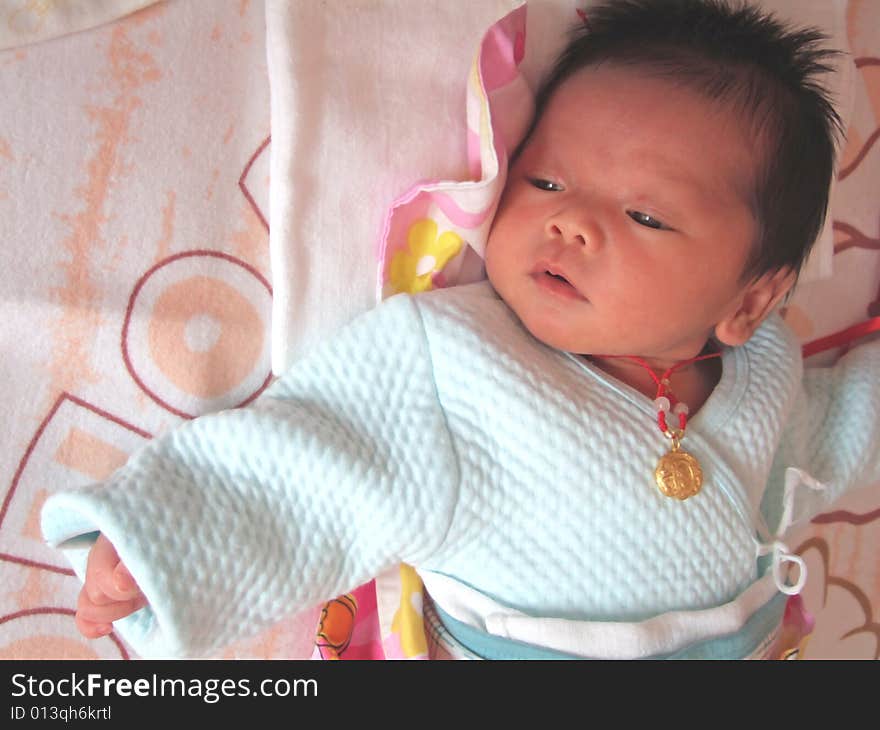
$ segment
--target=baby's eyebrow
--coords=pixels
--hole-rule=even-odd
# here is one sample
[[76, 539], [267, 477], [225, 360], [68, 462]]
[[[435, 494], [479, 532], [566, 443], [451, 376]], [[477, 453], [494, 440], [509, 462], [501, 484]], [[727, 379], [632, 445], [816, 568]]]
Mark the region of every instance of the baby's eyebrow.
[[726, 179], [720, 172], [707, 179], [698, 179], [690, 175], [679, 166], [674, 166], [670, 164], [664, 164], [654, 168], [648, 164], [643, 171], [652, 186], [656, 184], [659, 194], [672, 188], [676, 193], [685, 195], [701, 205], [708, 207], [728, 205], [732, 193], [737, 198], [743, 198], [740, 182]]

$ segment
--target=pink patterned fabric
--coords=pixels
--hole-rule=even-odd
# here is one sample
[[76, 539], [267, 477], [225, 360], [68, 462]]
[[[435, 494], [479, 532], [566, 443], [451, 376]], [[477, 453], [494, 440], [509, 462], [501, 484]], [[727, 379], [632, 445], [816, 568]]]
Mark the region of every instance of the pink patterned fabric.
[[388, 296], [396, 293], [425, 291], [441, 283], [446, 286], [478, 276], [481, 272], [462, 270], [467, 247], [482, 255], [492, 218], [506, 179], [507, 157], [522, 136], [531, 113], [531, 91], [518, 70], [525, 49], [526, 7], [521, 6], [491, 27], [484, 37], [467, 83], [467, 116], [469, 167], [477, 179], [466, 181], [431, 181], [418, 183], [393, 203], [387, 214], [377, 254], [380, 262], [379, 296]]

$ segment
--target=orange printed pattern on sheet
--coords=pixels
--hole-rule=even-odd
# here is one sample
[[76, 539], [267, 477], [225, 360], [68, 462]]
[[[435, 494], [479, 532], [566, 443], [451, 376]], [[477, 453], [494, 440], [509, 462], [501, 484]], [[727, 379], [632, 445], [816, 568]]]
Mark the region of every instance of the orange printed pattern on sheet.
[[109, 74], [108, 89], [114, 96], [112, 106], [89, 106], [84, 111], [96, 126], [93, 154], [87, 162], [83, 183], [76, 188], [76, 196], [83, 204], [78, 212], [60, 215], [71, 231], [62, 244], [70, 256], [66, 262], [59, 264], [64, 272], [64, 282], [52, 292], [64, 309], [54, 327], [55, 331], [53, 358], [49, 367], [55, 391], [77, 391], [80, 381], [97, 382], [100, 376], [91, 369], [91, 346], [100, 323], [101, 295], [95, 280], [95, 258], [106, 254], [107, 243], [104, 238], [104, 226], [107, 220], [106, 203], [113, 182], [124, 170], [121, 162], [122, 150], [128, 141], [132, 117], [142, 103], [136, 92], [143, 86], [155, 82], [162, 76], [151, 54], [136, 49], [128, 34], [127, 25], [119, 24], [114, 28], [106, 54]]
[[128, 457], [126, 452], [103, 440], [76, 427], [72, 427], [55, 453], [55, 461], [60, 464], [86, 475], [95, 480], [105, 479], [114, 471], [125, 463]]

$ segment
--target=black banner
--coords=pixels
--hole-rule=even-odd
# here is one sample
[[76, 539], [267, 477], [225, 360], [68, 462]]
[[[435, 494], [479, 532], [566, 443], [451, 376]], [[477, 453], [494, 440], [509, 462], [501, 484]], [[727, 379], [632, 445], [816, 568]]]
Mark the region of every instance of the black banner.
[[491, 662], [231, 661], [46, 661], [12, 660], [0, 662], [0, 727], [12, 728], [47, 722], [126, 723], [196, 717], [200, 721], [254, 721], [259, 719], [308, 717], [392, 719], [402, 708], [419, 707], [421, 716], [462, 720], [471, 710], [491, 708], [493, 716], [531, 707], [546, 716], [574, 710], [580, 716], [609, 713], [620, 719], [677, 705], [678, 716], [711, 702], [729, 708], [731, 702], [742, 702], [744, 689], [772, 688], [776, 694], [785, 686], [802, 691], [825, 678], [820, 663], [792, 662]]

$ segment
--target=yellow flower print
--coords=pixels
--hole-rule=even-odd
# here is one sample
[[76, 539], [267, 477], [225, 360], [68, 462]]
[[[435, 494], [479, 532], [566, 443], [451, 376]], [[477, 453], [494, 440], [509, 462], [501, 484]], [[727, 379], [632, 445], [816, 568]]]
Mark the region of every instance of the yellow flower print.
[[446, 231], [438, 237], [438, 227], [433, 219], [419, 219], [409, 229], [407, 239], [407, 249], [399, 251], [393, 256], [390, 264], [389, 277], [392, 290], [396, 293], [404, 292], [412, 294], [433, 289], [432, 278], [434, 273], [441, 271], [452, 258], [462, 249], [462, 238], [452, 231]]
[[401, 647], [405, 657], [410, 658], [416, 656], [427, 656], [428, 650], [422, 609], [423, 595], [423, 583], [413, 567], [406, 564], [400, 564], [400, 574], [401, 590], [399, 607], [393, 618], [391, 630], [399, 635]]

